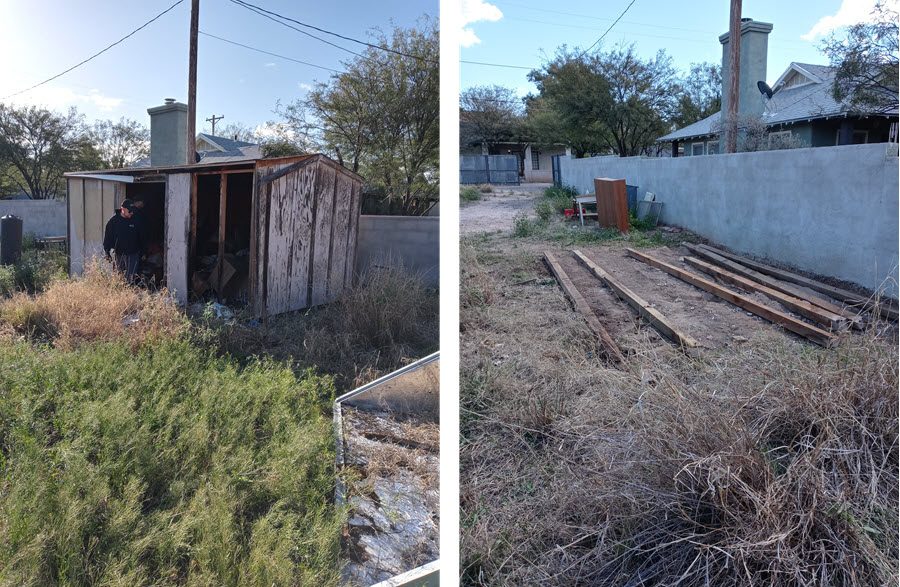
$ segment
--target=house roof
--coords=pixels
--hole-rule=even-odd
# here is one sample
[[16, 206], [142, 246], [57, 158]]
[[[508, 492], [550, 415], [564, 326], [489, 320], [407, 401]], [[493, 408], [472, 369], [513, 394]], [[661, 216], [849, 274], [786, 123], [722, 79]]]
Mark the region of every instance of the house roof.
[[[835, 100], [832, 91], [835, 74], [835, 68], [828, 66], [793, 62], [779, 78], [773, 87], [775, 94], [766, 103], [761, 118], [767, 125], [771, 126], [816, 119], [820, 119], [845, 115], [850, 113], [849, 107]], [[697, 138], [719, 133], [718, 123], [722, 114], [718, 112], [707, 118], [675, 131], [656, 140], [660, 142]], [[784, 87], [795, 76], [801, 76], [797, 83]], [[898, 115], [895, 109], [884, 115]]]
[[[227, 163], [257, 160], [263, 157], [261, 145], [226, 138], [203, 133], [197, 134], [197, 141], [202, 140], [216, 148], [212, 150], [198, 151], [201, 163]], [[130, 168], [147, 168], [151, 166], [150, 157], [145, 157], [134, 163]]]

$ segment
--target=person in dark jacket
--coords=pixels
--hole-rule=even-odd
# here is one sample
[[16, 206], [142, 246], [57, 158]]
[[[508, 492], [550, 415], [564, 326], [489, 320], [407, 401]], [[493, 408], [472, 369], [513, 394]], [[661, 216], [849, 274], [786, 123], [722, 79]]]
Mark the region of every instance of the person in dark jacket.
[[111, 217], [106, 226], [104, 240], [104, 249], [107, 259], [111, 260], [110, 250], [114, 251], [117, 268], [125, 274], [126, 279], [130, 282], [134, 282], [138, 273], [138, 268], [144, 245], [142, 232], [135, 221], [134, 216], [135, 208], [132, 200], [126, 199], [116, 213]]

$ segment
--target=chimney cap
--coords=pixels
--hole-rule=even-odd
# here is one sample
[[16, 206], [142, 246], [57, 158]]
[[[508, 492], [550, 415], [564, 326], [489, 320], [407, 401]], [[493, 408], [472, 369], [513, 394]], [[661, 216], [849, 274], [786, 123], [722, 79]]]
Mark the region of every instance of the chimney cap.
[[[742, 36], [746, 33], [753, 32], [768, 34], [773, 30], [773, 24], [754, 20], [752, 18], [744, 17], [741, 21], [740, 31]], [[718, 37], [721, 44], [728, 43], [730, 32], [726, 32]]]
[[175, 102], [175, 98], [165, 98], [164, 100], [165, 104], [171, 104]]

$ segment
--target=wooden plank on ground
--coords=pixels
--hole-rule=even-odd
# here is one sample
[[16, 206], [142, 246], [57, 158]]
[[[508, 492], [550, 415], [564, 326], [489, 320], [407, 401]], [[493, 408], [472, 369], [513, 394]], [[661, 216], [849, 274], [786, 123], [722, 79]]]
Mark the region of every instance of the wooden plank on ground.
[[684, 348], [692, 348], [698, 346], [698, 342], [691, 337], [679, 331], [664, 315], [654, 308], [650, 304], [627, 287], [617, 281], [605, 270], [578, 250], [572, 250], [574, 255], [583, 264], [599, 279], [605, 284], [621, 299], [630, 305], [641, 316], [648, 321], [664, 336]]
[[[838, 288], [797, 274], [792, 272], [775, 268], [765, 264], [706, 245], [701, 245], [706, 249], [758, 271], [776, 278], [803, 286], [827, 295], [845, 303], [870, 309], [874, 306], [874, 300], [844, 289]], [[898, 311], [895, 301], [882, 299], [878, 307], [882, 316], [894, 320], [898, 320]]]
[[845, 330], [849, 325], [844, 317], [827, 311], [799, 298], [773, 289], [749, 279], [693, 257], [686, 257], [682, 260], [689, 265], [723, 281], [746, 291], [760, 293], [774, 300], [796, 313], [833, 330]]
[[591, 329], [597, 336], [609, 359], [615, 362], [624, 363], [625, 359], [618, 346], [601, 323], [588, 304], [552, 253], [544, 252], [544, 260], [567, 296], [571, 300], [576, 311], [582, 315]]
[[768, 287], [806, 301], [818, 307], [845, 318], [849, 324], [855, 328], [862, 328], [862, 321], [858, 314], [838, 306], [823, 298], [807, 293], [788, 283], [781, 281], [721, 256], [708, 248], [687, 243], [683, 243], [685, 247], [698, 256], [708, 261], [744, 277], [751, 279]]
[[709, 280], [646, 254], [629, 248], [625, 250], [629, 256], [646, 263], [729, 302], [767, 320], [780, 325], [789, 330], [825, 347], [829, 347], [835, 339], [833, 335], [821, 329], [794, 318], [784, 313], [759, 303], [745, 296], [733, 292]]

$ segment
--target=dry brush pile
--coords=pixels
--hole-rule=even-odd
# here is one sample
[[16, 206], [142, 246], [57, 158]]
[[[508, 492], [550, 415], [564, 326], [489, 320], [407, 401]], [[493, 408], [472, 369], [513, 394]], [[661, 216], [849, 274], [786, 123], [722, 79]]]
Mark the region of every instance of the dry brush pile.
[[880, 325], [829, 350], [815, 349], [770, 327], [750, 337], [748, 342], [695, 359], [646, 347], [632, 356], [626, 371], [609, 369], [596, 359], [597, 348], [553, 285], [514, 286], [513, 275], [542, 271], [525, 256], [503, 257], [492, 247], [471, 248], [463, 253], [481, 259], [475, 275], [464, 275], [462, 288], [484, 289], [484, 293], [469, 292], [462, 310], [461, 435], [462, 558], [465, 584], [630, 585], [887, 585], [898, 581], [898, 372], [896, 327]]

